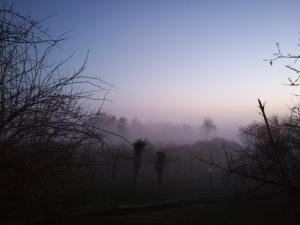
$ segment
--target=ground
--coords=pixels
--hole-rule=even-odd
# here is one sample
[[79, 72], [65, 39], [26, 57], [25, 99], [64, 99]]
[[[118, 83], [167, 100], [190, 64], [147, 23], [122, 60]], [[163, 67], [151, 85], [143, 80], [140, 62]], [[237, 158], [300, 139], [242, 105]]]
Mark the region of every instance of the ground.
[[251, 204], [243, 203], [244, 204], [237, 203], [220, 202], [216, 203], [212, 203], [198, 204], [190, 206], [156, 210], [145, 210], [137, 212], [124, 213], [120, 214], [83, 216], [70, 218], [59, 222], [57, 221], [52, 224], [75, 225], [152, 225], [221, 225], [283, 225], [294, 224], [294, 222], [291, 215], [289, 215], [289, 211], [281, 207], [275, 207], [272, 203], [260, 205], [249, 203]]

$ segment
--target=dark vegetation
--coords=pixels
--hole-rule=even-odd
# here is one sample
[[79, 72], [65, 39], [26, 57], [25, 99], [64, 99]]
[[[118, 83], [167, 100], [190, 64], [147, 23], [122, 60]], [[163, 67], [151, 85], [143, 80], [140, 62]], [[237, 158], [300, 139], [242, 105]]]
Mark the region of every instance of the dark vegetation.
[[[264, 106], [259, 100], [259, 108], [263, 119], [261, 123], [256, 122], [240, 129], [241, 144], [219, 138], [199, 141], [192, 144], [168, 144], [152, 145], [151, 140], [143, 139], [129, 141], [126, 117], [117, 119], [100, 111], [107, 91], [112, 87], [98, 78], [86, 75], [84, 71], [86, 62], [75, 72], [68, 72], [63, 66], [68, 59], [53, 63], [50, 59], [66, 36], [52, 37], [40, 23], [10, 7], [2, 6], [0, 10], [0, 213], [0, 224], [40, 222], [44, 225], [55, 218], [64, 218], [69, 216], [70, 220], [62, 220], [67, 224], [97, 224], [101, 223], [115, 224], [196, 224], [201, 222], [209, 224], [283, 224], [297, 221], [299, 208], [298, 201], [300, 188], [299, 139], [299, 105], [291, 106], [291, 117], [283, 119], [266, 115]], [[185, 199], [194, 203], [181, 209], [175, 208], [152, 212], [144, 212], [132, 218], [129, 214], [116, 216], [114, 220], [100, 212], [117, 209], [125, 205], [137, 205], [180, 199]], [[298, 60], [298, 55], [282, 54], [278, 44], [277, 53], [269, 61], [271, 65], [281, 59]], [[217, 129], [211, 118], [205, 118], [202, 128], [208, 133]], [[290, 66], [286, 66], [297, 75], [295, 79], [289, 78], [290, 86], [298, 86], [299, 70]], [[93, 109], [86, 106], [92, 103], [100, 107]], [[189, 132], [188, 127], [183, 127], [183, 131]], [[113, 126], [116, 130], [106, 129]], [[219, 203], [218, 199], [227, 200]], [[253, 221], [253, 217], [261, 219]], [[140, 125], [136, 122], [137, 130]]]

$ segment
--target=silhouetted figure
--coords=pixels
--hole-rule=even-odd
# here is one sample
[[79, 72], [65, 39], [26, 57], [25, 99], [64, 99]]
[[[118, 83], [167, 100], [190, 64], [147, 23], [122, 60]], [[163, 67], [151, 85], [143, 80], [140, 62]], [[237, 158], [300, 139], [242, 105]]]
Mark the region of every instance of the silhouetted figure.
[[158, 181], [158, 186], [159, 190], [161, 189], [162, 179], [164, 169], [166, 160], [166, 154], [162, 152], [158, 151], [157, 154], [157, 156], [155, 164], [156, 170]]

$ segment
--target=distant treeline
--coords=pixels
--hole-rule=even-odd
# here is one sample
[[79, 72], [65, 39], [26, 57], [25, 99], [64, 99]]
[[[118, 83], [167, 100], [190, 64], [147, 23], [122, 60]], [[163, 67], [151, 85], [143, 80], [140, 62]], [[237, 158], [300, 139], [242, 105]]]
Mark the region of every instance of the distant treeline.
[[[137, 118], [130, 120], [124, 116], [118, 117], [114, 115], [105, 113], [98, 113], [92, 120], [93, 124], [104, 129], [121, 135], [129, 140], [134, 140], [140, 138], [145, 138], [150, 139], [152, 143], [159, 144], [191, 144], [199, 140], [204, 140], [209, 139], [217, 135], [218, 131], [217, 129], [211, 130], [206, 130], [203, 126], [199, 125], [192, 126], [184, 123], [182, 124], [175, 124], [167, 122], [153, 123], [143, 123]], [[113, 140], [113, 142], [118, 142], [117, 138], [110, 136]]]

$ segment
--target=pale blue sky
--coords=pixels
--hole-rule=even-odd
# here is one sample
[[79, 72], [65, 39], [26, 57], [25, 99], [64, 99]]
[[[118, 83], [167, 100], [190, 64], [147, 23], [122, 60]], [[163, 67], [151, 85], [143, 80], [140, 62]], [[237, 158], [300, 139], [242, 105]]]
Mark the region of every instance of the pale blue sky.
[[50, 1], [36, 0], [13, 0], [17, 9], [30, 13], [35, 18], [43, 18], [48, 15], [55, 15], [44, 24], [54, 33], [60, 33], [72, 29], [72, 38], [61, 47], [61, 58], [75, 51], [75, 55], [72, 66], [76, 67], [84, 58], [86, 51], [90, 50], [88, 72], [97, 75], [119, 87], [111, 92], [109, 96], [115, 103], [106, 103], [104, 110], [114, 114], [126, 116], [130, 118], [137, 117], [144, 121], [165, 121], [195, 124], [200, 123], [204, 116], [211, 116], [219, 124], [227, 126], [239, 126], [260, 119], [257, 113], [257, 97], [267, 101], [268, 112], [280, 114], [287, 112], [286, 105], [291, 103], [291, 93], [297, 91], [282, 85], [286, 81], [289, 74], [282, 64], [269, 65], [261, 60], [272, 56], [275, 49], [275, 43], [280, 42], [283, 48], [297, 53], [300, 28], [300, 1], [265, 1], [261, 0], [253, 1], [240, 0], [232, 1], [196, 1], [138, 0], [134, 1], [118, 0], [97, 1], [87, 0], [54, 0]]

